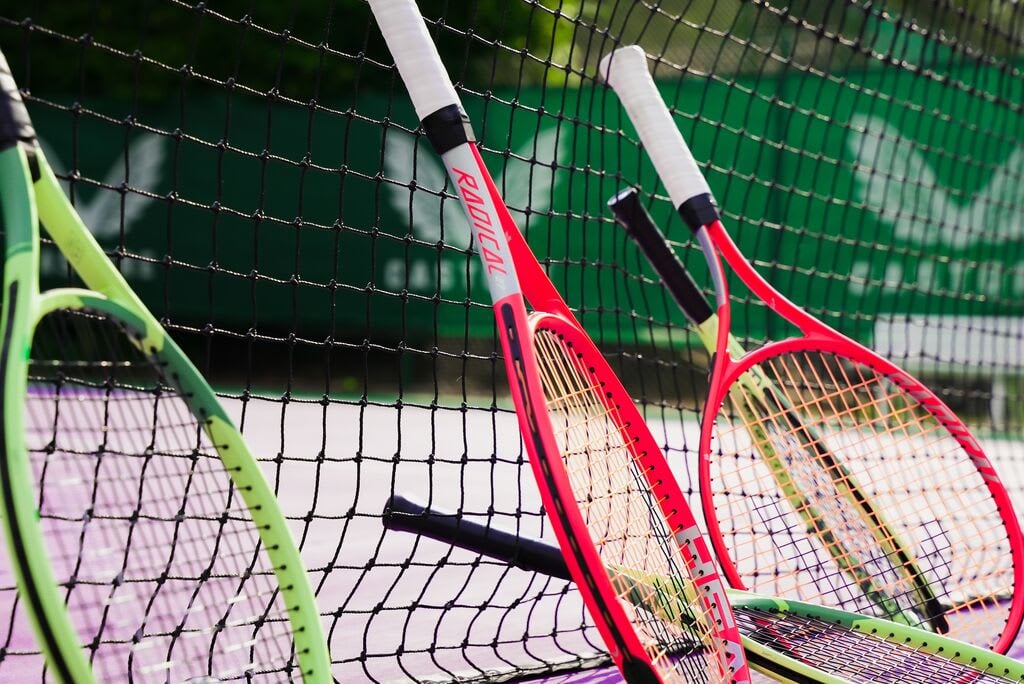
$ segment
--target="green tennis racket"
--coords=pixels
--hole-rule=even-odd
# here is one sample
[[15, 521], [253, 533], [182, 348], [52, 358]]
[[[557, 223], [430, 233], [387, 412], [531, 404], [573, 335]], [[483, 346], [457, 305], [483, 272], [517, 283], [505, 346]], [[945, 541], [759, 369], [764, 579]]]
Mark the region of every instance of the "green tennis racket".
[[[19, 587], [52, 676], [64, 682], [331, 681], [330, 660], [311, 589], [287, 524], [255, 459], [207, 383], [119, 274], [68, 201], [37, 143], [32, 125], [5, 58], [0, 52], [0, 215], [5, 243], [1, 362], [3, 415], [0, 463], [0, 502], [9, 551]], [[40, 249], [58, 249], [88, 289], [39, 290]], [[53, 243], [41, 244], [37, 223], [41, 221]]]

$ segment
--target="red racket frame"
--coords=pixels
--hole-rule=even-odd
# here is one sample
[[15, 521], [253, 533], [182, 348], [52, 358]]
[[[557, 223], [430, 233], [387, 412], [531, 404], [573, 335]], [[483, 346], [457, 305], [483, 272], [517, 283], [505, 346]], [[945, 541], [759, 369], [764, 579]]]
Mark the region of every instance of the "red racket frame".
[[[720, 221], [716, 220], [704, 227], [717, 252], [714, 262], [723, 296], [716, 312], [719, 320], [717, 347], [707, 401], [701, 423], [700, 456], [698, 476], [702, 505], [711, 541], [726, 579], [733, 588], [749, 590], [737, 569], [725, 540], [714, 505], [712, 479], [712, 444], [716, 421], [728, 397], [729, 387], [752, 368], [777, 355], [805, 351], [832, 352], [869, 367], [895, 383], [912, 396], [940, 422], [966, 451], [992, 495], [1011, 544], [1015, 587], [1024, 587], [1024, 536], [1009, 496], [992, 464], [970, 431], [947, 405], [921, 382], [888, 360], [814, 318], [779, 292], [758, 273], [738, 248]], [[747, 354], [737, 362], [726, 351], [731, 319], [728, 285], [722, 264], [723, 259], [752, 293], [767, 304], [772, 311], [794, 324], [803, 335], [767, 344]], [[1007, 624], [992, 649], [1004, 654], [1013, 643], [1024, 619], [1024, 591], [1014, 591]]]
[[[506, 207], [476, 148], [472, 148], [477, 170], [496, 208], [523, 294], [512, 294], [494, 304], [503, 352], [512, 363], [506, 364], [513, 400], [526, 447], [545, 509], [557, 513], [548, 517], [562, 549], [573, 549], [565, 561], [589, 608], [600, 607], [594, 621], [618, 667], [628, 674], [631, 659], [651, 663], [605, 573], [589, 573], [588, 569], [605, 567], [593, 543], [579, 544], [579, 538], [590, 540], [590, 533], [578, 507], [562, 505], [576, 499], [546, 410], [534, 411], [547, 406], [531, 339], [542, 328], [563, 337], [580, 353], [593, 374], [600, 376], [608, 409], [618, 411], [623, 424], [643, 427], [622, 433], [668, 523], [687, 564], [701, 580], [698, 584], [706, 608], [717, 607], [718, 632], [724, 643], [728, 661], [723, 666], [734, 671], [733, 682], [749, 681], [750, 675], [740, 643], [740, 635], [710, 549], [662, 453], [635, 404], [599, 350], [578, 323], [530, 249]], [[516, 340], [509, 330], [527, 331], [529, 336]], [[523, 297], [537, 310], [526, 315]], [[523, 373], [513, 372], [517, 360], [522, 363]]]

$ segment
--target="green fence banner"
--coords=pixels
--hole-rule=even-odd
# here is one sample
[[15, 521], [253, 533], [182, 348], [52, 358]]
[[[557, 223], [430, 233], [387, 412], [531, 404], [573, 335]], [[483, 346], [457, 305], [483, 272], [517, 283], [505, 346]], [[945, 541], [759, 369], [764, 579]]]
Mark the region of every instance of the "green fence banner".
[[[187, 110], [145, 111], [136, 117], [153, 127], [118, 125], [130, 104], [113, 102], [97, 107], [111, 119], [83, 115], [72, 128], [62, 111], [33, 111], [49, 155], [60, 172], [103, 182], [73, 182], [68, 186], [83, 217], [106, 248], [124, 250], [123, 269], [156, 313], [183, 324], [209, 324], [236, 330], [292, 331], [309, 338], [379, 336], [414, 340], [494, 334], [488, 296], [466, 222], [447, 185], [442, 164], [416, 129], [412, 107], [401, 97], [367, 92], [353, 109], [336, 112], [244, 99], [190, 101]], [[797, 302], [868, 342], [877, 313], [1019, 316], [1024, 312], [1024, 218], [1012, 210], [1022, 204], [1024, 152], [1012, 139], [993, 139], [1006, 104], [947, 88], [924, 89], [915, 75], [895, 76], [888, 70], [837, 75], [794, 74], [732, 83], [695, 78], [659, 84], [664, 94], [683, 114], [677, 120], [703, 166], [734, 235], [762, 273]], [[573, 306], [584, 306], [587, 327], [610, 325], [600, 314], [623, 285], [615, 269], [595, 267], [623, 255], [604, 203], [625, 182], [656, 188], [653, 171], [636, 146], [601, 130], [624, 121], [613, 95], [601, 87], [560, 90], [524, 89], [466, 98], [488, 165], [538, 256], [552, 258], [551, 276]], [[762, 307], [747, 306], [738, 291], [737, 323], [750, 337], [776, 336]], [[969, 80], [999, 79], [999, 72], [972, 69]], [[47, 259], [44, 273], [62, 278], [63, 264]], [[693, 250], [686, 256], [701, 280], [706, 274]], [[976, 129], [951, 130], [963, 120], [987, 121]], [[655, 217], [667, 221], [672, 209], [661, 201]], [[683, 241], [687, 234], [675, 221], [672, 236]], [[1020, 102], [1022, 93], [1006, 93], [1008, 101]], [[190, 135], [159, 134], [179, 127]]]

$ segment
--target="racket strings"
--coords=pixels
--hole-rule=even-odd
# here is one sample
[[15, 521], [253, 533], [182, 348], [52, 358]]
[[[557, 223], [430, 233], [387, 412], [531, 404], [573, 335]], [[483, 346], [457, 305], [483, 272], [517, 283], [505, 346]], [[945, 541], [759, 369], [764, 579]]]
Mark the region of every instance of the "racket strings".
[[[906, 449], [945, 456], [928, 463], [934, 482], [943, 484], [943, 492], [956, 491], [977, 495], [980, 477], [974, 469], [964, 469], [966, 452], [950, 435], [947, 429], [929, 413], [925, 413], [917, 404], [908, 401], [909, 396], [895, 384], [890, 383], [886, 392], [873, 372], [869, 370], [870, 377], [854, 387], [871, 387], [861, 395], [871, 399], [865, 403], [866, 416], [883, 419], [874, 421], [875, 430], [862, 432], [864, 439], [850, 438], [849, 431], [844, 435], [849, 441], [851, 450], [867, 455], [877, 448], [874, 439], [881, 435], [887, 436], [893, 451], [900, 454]], [[923, 478], [916, 481], [903, 477], [903, 491], [921, 494], [931, 490], [929, 482]], [[846, 368], [832, 364], [825, 367], [834, 374], [836, 367], [845, 372]], [[854, 367], [858, 376], [864, 377], [864, 367]], [[960, 479], [960, 474], [971, 474], [974, 478]], [[969, 512], [971, 501], [960, 512]], [[813, 386], [812, 381], [805, 381], [804, 386]], [[839, 387], [844, 377], [835, 382]], [[1004, 533], [1001, 523], [997, 529]], [[850, 397], [845, 391], [841, 396]], [[855, 405], [855, 398], [849, 402]], [[837, 415], [845, 415], [837, 411]]]
[[[805, 523], [810, 534], [835, 562], [839, 573], [822, 577], [822, 584], [850, 601], [857, 601], [861, 598], [854, 587], [843, 587], [843, 574], [861, 575], [865, 586], [872, 586], [878, 602], [895, 602], [882, 610], [884, 614], [914, 613], [914, 621], [921, 624], [927, 617], [915, 603], [913, 583], [899, 567], [899, 561], [890, 550], [896, 542], [887, 529], [872, 528], [872, 522], [851, 498], [857, 485], [839, 464], [830, 463], [821, 455], [828, 447], [814, 432], [794, 427], [792, 419], [780, 407], [794, 405], [788, 386], [780, 387], [783, 397], [767, 397], [760, 401], [772, 408], [754, 406], [750, 397], [744, 394], [746, 405], [744, 415], [753, 416], [759, 413], [765, 416], [747, 429], [752, 434], [762, 431], [755, 446], [761, 453], [773, 453], [779, 458], [769, 462], [775, 469], [774, 478], [789, 494], [786, 501]], [[873, 604], [869, 598], [863, 609], [870, 609]], [[778, 513], [767, 513], [769, 520]]]
[[1006, 624], [1013, 581], [1011, 546], [995, 501], [969, 455], [941, 421], [896, 382], [855, 361], [827, 352], [805, 351], [771, 356], [734, 385], [717, 423], [710, 464], [713, 498], [725, 540], [744, 584], [755, 591], [799, 598], [934, 628], [934, 612], [945, 612], [951, 635], [986, 647], [996, 642]]
[[222, 680], [288, 681], [301, 679], [294, 657], [291, 629], [273, 570], [247, 508], [201, 424], [163, 370], [138, 352], [119, 323], [98, 313], [61, 311], [49, 314], [38, 324], [33, 344], [25, 419], [30, 463], [34, 473], [42, 527], [57, 580], [62, 585], [73, 624], [89, 651], [97, 677], [104, 681], [178, 681], [206, 675]]
[[[721, 646], [712, 631], [715, 617], [705, 612], [685, 562], [639, 465], [622, 434], [622, 420], [598, 379], [569, 341], [555, 332], [540, 329], [535, 332], [534, 343], [548, 411], [576, 499], [591, 536], [606, 567], [613, 569], [611, 583], [655, 667], [667, 681], [706, 682], [728, 681]], [[671, 578], [672, 586], [652, 580], [653, 574]]]
[[739, 605], [733, 609], [740, 629], [748, 639], [768, 647], [799, 662], [810, 665], [853, 682], [888, 684], [930, 684], [937, 682], [992, 684], [1023, 681], [1019, 678], [987, 670], [984, 665], [955, 661], [950, 657], [924, 650], [894, 632], [890, 634], [860, 631], [849, 626], [787, 612]]

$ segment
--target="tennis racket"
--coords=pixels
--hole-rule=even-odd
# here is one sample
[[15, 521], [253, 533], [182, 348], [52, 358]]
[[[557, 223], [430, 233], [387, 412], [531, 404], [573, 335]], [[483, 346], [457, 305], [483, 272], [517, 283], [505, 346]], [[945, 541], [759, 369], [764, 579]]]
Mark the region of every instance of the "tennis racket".
[[[890, 619], [912, 625], [925, 624], [941, 634], [950, 629], [944, 613], [924, 575], [905, 546], [860, 488], [854, 476], [829, 450], [814, 425], [806, 425], [788, 402], [786, 394], [776, 387], [759, 365], [753, 365], [730, 388], [732, 404], [744, 413], [743, 424], [765, 428], [757, 433], [755, 445], [774, 475], [777, 486], [808, 531], [832, 557], [838, 567], [850, 576], [882, 613]], [[718, 318], [687, 271], [638, 199], [637, 190], [630, 188], [618, 194], [608, 202], [616, 219], [639, 246], [695, 329], [706, 349], [713, 354], [717, 349]], [[766, 407], [789, 412], [787, 423], [801, 438], [803, 448], [813, 449], [822, 476], [829, 479], [816, 482], [805, 494], [800, 477], [790, 477], [789, 469], [773, 447], [776, 425], [773, 421], [762, 425], [760, 411]], [[897, 585], [905, 577], [911, 582], [916, 594], [917, 603], [891, 596], [886, 583]], [[742, 357], [745, 350], [730, 333], [726, 343], [731, 355]], [[850, 538], [869, 543], [867, 554], [849, 542]], [[757, 405], [747, 401], [748, 396], [758, 397]], [[827, 502], [822, 501], [822, 495], [839, 498]]]
[[[709, 550], [658, 446], [633, 403], [599, 351], [583, 331], [520, 235], [477, 150], [468, 120], [413, 0], [371, 0], [371, 5], [430, 142], [442, 158], [468, 218], [488, 282], [515, 409], [543, 503], [570, 570], [616, 665], [629, 682], [748, 681], [749, 675], [730, 609]], [[606, 563], [673, 578], [679, 591], [653, 585], [639, 598], [633, 585], [609, 579], [603, 568]], [[687, 628], [662, 618], [666, 611], [685, 612]], [[527, 316], [524, 300], [529, 300], [535, 311]]]
[[[714, 329], [714, 356], [708, 396], [701, 427], [699, 478], [703, 505], [712, 541], [732, 587], [827, 604], [939, 631], [968, 642], [1005, 652], [1018, 630], [1024, 609], [1024, 592], [1014, 592], [1022, 580], [1021, 531], [1007, 493], [976, 439], [949, 408], [920, 382], [890, 362], [812, 317], [772, 288], [744, 258], [724, 228], [706, 182], [655, 87], [642, 49], [631, 45], [604, 57], [600, 72], [620, 98], [682, 218], [695, 233], [709, 266], [716, 295], [717, 322], [704, 323]], [[801, 333], [747, 353], [730, 339], [730, 302], [722, 257], [752, 294]]]
[[[933, 683], [938, 682], [1024, 682], [1024, 663], [959, 641], [882, 619], [859, 615], [803, 602], [778, 599], [735, 590], [727, 590], [750, 666], [780, 681], [797, 682]], [[523, 569], [572, 581], [559, 548], [542, 540], [522, 536], [419, 504], [396, 494], [387, 503], [382, 518], [385, 528], [416, 533]], [[638, 585], [665, 581], [664, 577], [642, 576], [627, 569], [608, 566], [608, 575]]]
[[[64, 682], [269, 681], [331, 682], [330, 661], [312, 592], [288, 526], [259, 467], [213, 391], [109, 261], [68, 200], [44, 156], [5, 58], [0, 52], [0, 210], [5, 244], [0, 397], [3, 413], [0, 465], [0, 503], [10, 558], [23, 599], [53, 678]], [[88, 289], [39, 290], [40, 249], [58, 250]], [[53, 243], [41, 243], [37, 222], [41, 221]]]

